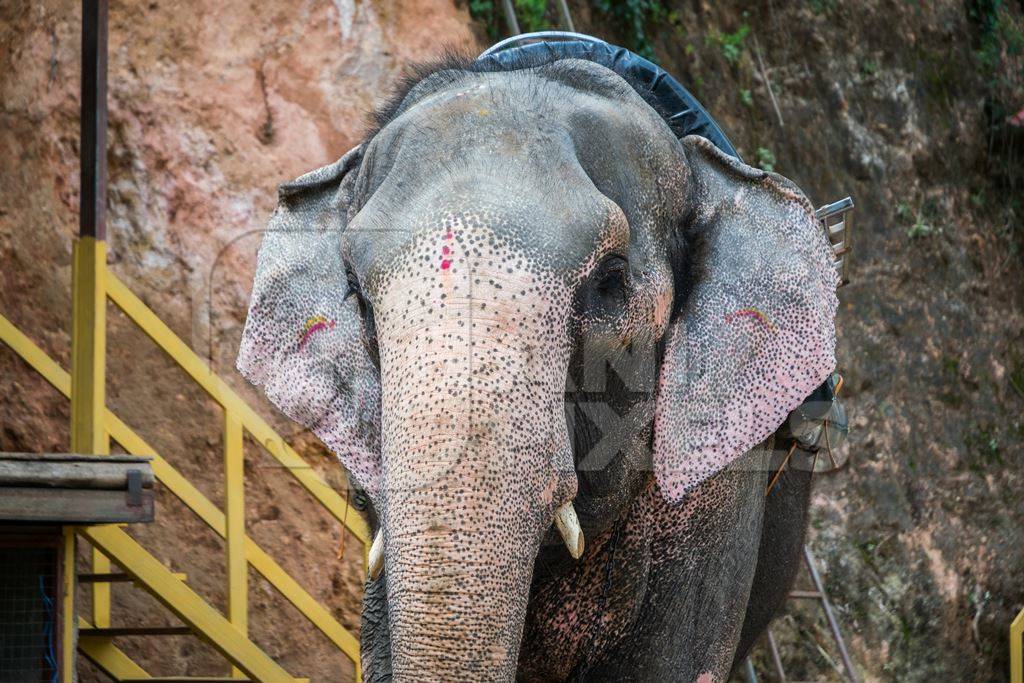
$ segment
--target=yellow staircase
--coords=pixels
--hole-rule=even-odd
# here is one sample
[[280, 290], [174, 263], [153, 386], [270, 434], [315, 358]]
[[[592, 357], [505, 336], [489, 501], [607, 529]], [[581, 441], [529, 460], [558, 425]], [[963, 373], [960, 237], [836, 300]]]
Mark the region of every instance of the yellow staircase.
[[[363, 545], [364, 556], [370, 540], [363, 519], [282, 438], [106, 267], [105, 242], [84, 236], [75, 243], [73, 274], [73, 319], [72, 342], [73, 375], [68, 373], [1, 314], [0, 339], [72, 402], [72, 452], [108, 454], [111, 439], [131, 454], [151, 456], [155, 478], [226, 541], [227, 614], [222, 614], [116, 524], [76, 528], [77, 537], [93, 547], [93, 567], [88, 579], [93, 587], [91, 621], [79, 616], [78, 650], [116, 681], [182, 681], [249, 680], [273, 682], [298, 680], [253, 643], [248, 631], [248, 567], [252, 567], [353, 662], [357, 681], [361, 678], [358, 640], [246, 533], [244, 514], [243, 437], [247, 432]], [[221, 510], [105, 405], [105, 311], [107, 299], [117, 306], [224, 409], [225, 510]], [[114, 639], [132, 630], [111, 628], [110, 582], [131, 579], [181, 620], [185, 627], [135, 630], [132, 635], [165, 635], [189, 631], [209, 643], [233, 665], [231, 678], [153, 677], [114, 644]], [[65, 628], [69, 628], [75, 613], [72, 599], [66, 601]], [[64, 652], [66, 670], [73, 667], [73, 653]], [[122, 572], [112, 571], [113, 562]]]

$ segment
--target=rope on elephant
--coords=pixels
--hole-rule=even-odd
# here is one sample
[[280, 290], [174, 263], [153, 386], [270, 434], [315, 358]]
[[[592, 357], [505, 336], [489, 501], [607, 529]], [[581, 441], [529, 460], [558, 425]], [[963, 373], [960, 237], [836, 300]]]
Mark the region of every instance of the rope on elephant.
[[[820, 439], [824, 439], [824, 450], [830, 461], [832, 470], [838, 469], [840, 465], [833, 452], [833, 446], [830, 434], [830, 426], [837, 426], [835, 421], [831, 419], [834, 411], [830, 410], [821, 420], [820, 433]], [[794, 436], [787, 453], [766, 489], [765, 495], [770, 494], [784, 471], [788, 466], [792, 456], [797, 448], [801, 443], [801, 439]], [[832, 400], [834, 405], [838, 400], [838, 396], [844, 384], [844, 380], [842, 374], [836, 373], [832, 390]], [[804, 444], [803, 449], [813, 454], [811, 472], [817, 471], [817, 460], [822, 449], [814, 444]], [[838, 426], [841, 435], [845, 427], [841, 423]]]

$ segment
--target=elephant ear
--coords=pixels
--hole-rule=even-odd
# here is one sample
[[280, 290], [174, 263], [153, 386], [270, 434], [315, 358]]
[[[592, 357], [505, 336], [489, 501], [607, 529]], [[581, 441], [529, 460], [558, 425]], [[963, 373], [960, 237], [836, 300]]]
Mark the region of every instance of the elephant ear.
[[832, 250], [808, 200], [796, 186], [781, 176], [752, 168], [718, 150], [704, 138], [690, 136], [681, 141], [690, 172], [692, 211], [685, 235], [696, 251], [691, 292], [667, 333], [665, 353], [659, 380], [653, 456], [656, 479], [663, 496], [673, 503], [772, 434], [786, 418], [834, 369], [836, 294], [838, 276], [832, 264]]
[[329, 166], [311, 172], [279, 188], [279, 204], [268, 225], [259, 252], [252, 294], [236, 366], [253, 385], [262, 386], [267, 397], [290, 418], [312, 430], [337, 456], [361, 487], [373, 495], [379, 488], [380, 389], [378, 376], [362, 341], [362, 321], [354, 297], [346, 297], [348, 282], [341, 256], [341, 238], [345, 228], [361, 150], [357, 147]]

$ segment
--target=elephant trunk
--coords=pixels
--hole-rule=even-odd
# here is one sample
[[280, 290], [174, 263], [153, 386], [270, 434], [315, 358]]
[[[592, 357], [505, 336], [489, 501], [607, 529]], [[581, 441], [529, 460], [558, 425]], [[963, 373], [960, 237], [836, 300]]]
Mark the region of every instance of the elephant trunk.
[[534, 561], [544, 532], [553, 524], [557, 507], [572, 499], [576, 485], [562, 400], [566, 362], [564, 350], [526, 333], [497, 335], [486, 322], [497, 316], [507, 321], [517, 309], [488, 297], [485, 315], [480, 315], [479, 300], [471, 298], [448, 307], [443, 317], [433, 324], [408, 327], [381, 325], [383, 466], [382, 524], [393, 674], [397, 680], [512, 680], [515, 674]]
[[481, 491], [480, 480], [468, 467], [457, 467], [450, 477], [389, 503], [386, 509], [386, 569], [392, 650], [392, 670], [397, 680], [429, 678], [439, 680], [512, 680], [515, 671], [533, 565], [544, 524], [539, 510], [527, 510], [525, 494], [495, 486], [493, 491]]

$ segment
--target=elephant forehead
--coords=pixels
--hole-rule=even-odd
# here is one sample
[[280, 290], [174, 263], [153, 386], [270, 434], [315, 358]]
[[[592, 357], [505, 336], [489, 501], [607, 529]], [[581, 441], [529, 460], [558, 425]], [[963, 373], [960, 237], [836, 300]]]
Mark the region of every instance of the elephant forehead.
[[631, 227], [621, 208], [591, 185], [577, 166], [574, 170], [583, 180], [571, 179], [572, 169], [558, 175], [564, 181], [544, 192], [538, 187], [549, 177], [521, 169], [509, 169], [507, 183], [491, 174], [440, 178], [425, 193], [399, 199], [401, 188], [384, 187], [350, 224], [342, 248], [375, 307], [384, 289], [401, 279], [403, 287], [448, 281], [454, 286], [465, 279], [463, 295], [468, 295], [468, 287], [489, 284], [487, 279], [477, 282], [483, 273], [512, 281], [500, 287], [514, 286], [516, 278], [528, 277], [532, 286], [571, 292], [609, 252], [624, 254], [630, 249]]
[[[569, 354], [568, 316], [573, 299], [565, 279], [486, 227], [483, 217], [450, 215], [433, 230], [420, 233], [376, 281], [374, 307], [382, 382], [382, 446], [384, 455], [402, 453], [408, 466], [389, 470], [386, 487], [390, 495], [405, 495], [417, 486], [434, 481], [463, 481], [481, 467], [495, 477], [528, 458], [534, 466], [524, 468], [547, 477], [555, 460], [565, 471], [572, 472], [562, 397]], [[523, 416], [529, 415], [529, 429], [523, 429]]]
[[385, 267], [376, 270], [373, 279], [374, 307], [381, 338], [408, 344], [415, 341], [420, 349], [430, 348], [442, 342], [423, 337], [439, 327], [463, 329], [466, 335], [476, 334], [497, 337], [532, 337], [539, 343], [546, 337], [563, 338], [572, 299], [573, 278], [537, 253], [530, 253], [492, 230], [493, 217], [483, 213], [444, 214], [432, 227], [420, 231], [408, 246]]
[[437, 74], [422, 81], [409, 93], [399, 111], [374, 138], [373, 145], [387, 146], [400, 137], [404, 145], [418, 139], [430, 147], [439, 141], [454, 141], [460, 148], [468, 136], [476, 137], [480, 130], [517, 132], [522, 134], [520, 139], [535, 139], [553, 131], [563, 132], [580, 125], [581, 118], [593, 120], [602, 127], [615, 126], [630, 130], [654, 122], [660, 122], [660, 118], [626, 82], [613, 72], [594, 63], [565, 61], [556, 66], [500, 72], [472, 73], [466, 72]]
[[[662, 182], [661, 178], [680, 178], [681, 156], [674, 136], [653, 110], [625, 85], [629, 99], [612, 87], [588, 91], [578, 82], [564, 82], [533, 73], [471, 74], [421, 96], [370, 140], [359, 174], [347, 236], [356, 270], [363, 281], [372, 263], [387, 260], [404, 248], [419, 226], [444, 213], [487, 214], [490, 227], [528, 252], [536, 249], [545, 260], [560, 259], [557, 270], [578, 269], [609, 234], [613, 234], [621, 252], [630, 239], [630, 228], [653, 232], [653, 227], [677, 223], [681, 210], [679, 184]], [[605, 70], [604, 78], [622, 80]], [[610, 222], [619, 230], [608, 231]]]

